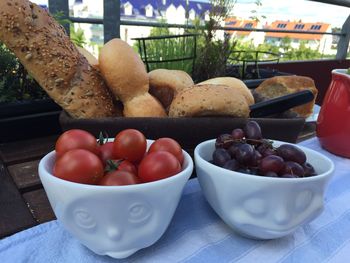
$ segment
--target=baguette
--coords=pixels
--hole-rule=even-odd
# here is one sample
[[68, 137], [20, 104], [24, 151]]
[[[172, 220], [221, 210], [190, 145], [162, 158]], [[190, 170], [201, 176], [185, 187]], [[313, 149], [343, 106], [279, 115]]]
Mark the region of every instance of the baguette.
[[77, 49], [65, 32], [62, 26], [57, 23], [49, 14], [46, 10], [26, 0], [0, 0], [0, 39], [17, 57], [30, 74], [56, 103], [60, 105], [70, 115], [75, 118], [93, 118], [114, 116], [116, 113], [116, 109], [113, 103], [112, 97], [109, 93], [108, 89], [98, 71], [91, 66], [86, 59]]

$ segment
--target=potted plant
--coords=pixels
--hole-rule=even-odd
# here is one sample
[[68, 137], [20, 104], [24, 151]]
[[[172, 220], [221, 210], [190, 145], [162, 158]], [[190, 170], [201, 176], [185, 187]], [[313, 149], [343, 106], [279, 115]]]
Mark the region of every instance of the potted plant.
[[[286, 75], [290, 74], [272, 69], [266, 68], [260, 68], [259, 65], [267, 62], [278, 63], [280, 59], [280, 54], [277, 47], [271, 51], [271, 45], [263, 45], [256, 47], [251, 43], [243, 41], [242, 39], [235, 37], [232, 38], [229, 34], [224, 33], [223, 37], [218, 37], [216, 28], [220, 26], [221, 21], [225, 21], [234, 7], [236, 1], [232, 0], [210, 0], [213, 7], [209, 15], [209, 21], [206, 22], [204, 28], [199, 29], [197, 29], [202, 37], [198, 39], [198, 48], [196, 64], [193, 78], [197, 83], [210, 78], [226, 76], [238, 78], [243, 80], [249, 88], [255, 88], [264, 80], [273, 76]], [[255, 14], [251, 18], [255, 20], [260, 20], [253, 9], [252, 14]], [[256, 5], [261, 5], [261, 1], [256, 1]]]

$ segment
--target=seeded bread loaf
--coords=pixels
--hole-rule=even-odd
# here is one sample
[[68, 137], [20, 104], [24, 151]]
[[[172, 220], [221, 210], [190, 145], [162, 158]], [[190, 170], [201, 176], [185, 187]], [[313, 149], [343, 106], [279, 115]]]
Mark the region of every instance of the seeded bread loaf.
[[178, 93], [170, 105], [169, 114], [170, 117], [185, 117], [208, 116], [221, 116], [244, 117], [249, 117], [250, 109], [245, 97], [240, 93], [225, 85], [204, 84], [195, 86], [183, 90]]
[[291, 76], [278, 76], [270, 78], [262, 82], [254, 91], [256, 94], [264, 99], [270, 99], [293, 93], [304, 90], [310, 90], [314, 95], [314, 99], [310, 102], [290, 109], [290, 111], [294, 112], [298, 114], [298, 116], [306, 118], [312, 114], [318, 91], [313, 80], [309, 77], [303, 76], [293, 75]]
[[0, 39], [18, 58], [27, 70], [47, 93], [55, 101], [74, 118], [92, 118], [113, 116], [117, 113], [111, 96], [99, 72], [90, 65], [87, 60], [77, 49], [66, 34], [62, 26], [57, 23], [44, 9], [26, 0], [0, 0]]
[[247, 101], [248, 105], [250, 105], [254, 104], [254, 98], [250, 90], [245, 84], [242, 80], [232, 77], [218, 77], [216, 78], [212, 78], [197, 84], [198, 85], [206, 84], [225, 85], [233, 89], [237, 92], [239, 92], [244, 96]]
[[78, 51], [86, 58], [90, 65], [97, 69], [99, 69], [98, 64], [98, 59], [92, 54], [90, 52], [84, 48], [77, 46]]

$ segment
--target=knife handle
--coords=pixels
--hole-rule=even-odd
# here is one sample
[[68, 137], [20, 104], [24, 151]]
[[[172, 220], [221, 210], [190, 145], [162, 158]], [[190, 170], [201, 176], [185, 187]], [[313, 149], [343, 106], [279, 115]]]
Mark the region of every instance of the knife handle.
[[299, 106], [312, 101], [314, 97], [313, 93], [309, 90], [303, 90], [298, 92], [290, 94], [271, 99], [254, 104], [250, 106], [250, 117], [256, 118], [260, 117], [264, 117], [283, 112], [287, 110], [296, 106]]

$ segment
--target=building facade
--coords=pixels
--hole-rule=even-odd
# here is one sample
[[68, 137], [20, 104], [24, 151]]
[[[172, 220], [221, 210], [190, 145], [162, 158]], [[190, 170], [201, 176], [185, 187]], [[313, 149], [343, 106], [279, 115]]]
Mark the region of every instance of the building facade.
[[271, 29], [276, 29], [294, 31], [302, 31], [310, 34], [286, 33], [269, 32], [265, 34], [265, 42], [277, 45], [281, 43], [282, 38], [289, 38], [291, 42], [291, 46], [294, 48], [298, 48], [302, 42], [308, 47], [314, 50], [318, 50], [320, 53], [327, 54], [332, 54], [332, 43], [333, 39], [332, 35], [322, 34], [311, 34], [315, 32], [322, 33], [331, 33], [331, 25], [326, 23], [318, 22], [313, 23], [309, 22], [308, 23], [300, 21], [282, 21], [278, 20], [273, 22], [265, 27]]
[[[121, 20], [151, 22], [157, 22], [161, 21], [172, 24], [181, 24], [192, 23], [195, 19], [199, 19], [201, 21], [209, 20], [209, 15], [211, 7], [211, 4], [197, 1], [185, 0], [121, 0], [120, 13]], [[73, 16], [87, 18], [101, 18], [103, 15], [103, 1], [89, 0], [75, 0], [70, 7]], [[146, 37], [150, 34], [152, 27], [140, 26], [126, 26], [122, 25], [120, 28], [120, 37], [131, 45], [134, 43], [133, 38], [142, 37]], [[75, 31], [79, 28], [84, 30], [86, 39], [98, 45], [103, 45], [103, 25], [75, 24]], [[175, 33], [182, 33], [183, 30], [179, 29], [171, 29]], [[91, 50], [91, 48], [87, 47], [91, 52], [96, 53], [96, 50]]]

